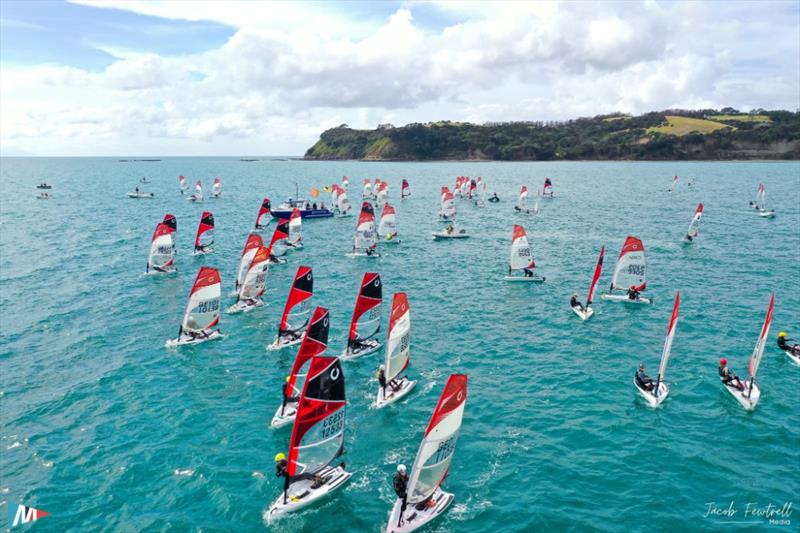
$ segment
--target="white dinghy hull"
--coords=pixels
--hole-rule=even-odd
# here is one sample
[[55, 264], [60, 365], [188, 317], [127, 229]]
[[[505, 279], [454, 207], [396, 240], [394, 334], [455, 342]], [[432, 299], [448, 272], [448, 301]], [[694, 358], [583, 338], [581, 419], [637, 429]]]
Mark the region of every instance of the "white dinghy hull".
[[171, 348], [188, 345], [196, 345], [208, 341], [220, 339], [223, 337], [222, 333], [217, 330], [211, 332], [205, 337], [193, 337], [181, 335], [179, 338], [167, 340], [164, 347]]
[[647, 391], [638, 386], [635, 377], [633, 381], [635, 387], [640, 394], [647, 402], [650, 407], [655, 408], [659, 407], [669, 394], [669, 387], [663, 382], [659, 382], [658, 392], [658, 396], [655, 396], [652, 391]]
[[344, 361], [354, 360], [366, 355], [370, 354], [380, 349], [382, 345], [379, 341], [372, 339], [368, 339], [364, 341], [363, 340], [364, 348], [357, 351], [351, 351], [349, 347], [345, 348], [345, 349], [339, 358]]
[[297, 413], [298, 403], [296, 402], [287, 402], [285, 409], [283, 409], [283, 415], [281, 412], [283, 408], [278, 407], [275, 414], [272, 419], [270, 426], [271, 428], [275, 429], [286, 426], [294, 421]]
[[414, 531], [426, 525], [439, 516], [447, 509], [454, 499], [454, 495], [438, 488], [431, 498], [434, 505], [421, 511], [417, 510], [414, 505], [408, 504], [401, 520], [402, 500], [397, 499], [389, 517], [389, 521], [385, 531], [387, 533], [406, 533]]
[[585, 321], [592, 317], [594, 313], [592, 307], [588, 307], [584, 311], [577, 307], [571, 307], [573, 311], [581, 320]]
[[[760, 399], [760, 389], [757, 384], [753, 384], [752, 391], [750, 389], [750, 381], [748, 380], [743, 381], [744, 387], [744, 392], [735, 387], [723, 384], [725, 388], [742, 406], [745, 410], [750, 411], [754, 410]], [[748, 396], [749, 390], [751, 395]]]
[[800, 355], [797, 355], [793, 354], [791, 350], [782, 350], [790, 360], [793, 364], [800, 366]]
[[535, 275], [527, 277], [523, 276], [504, 276], [504, 281], [513, 282], [538, 282], [540, 283], [545, 281], [547, 277]]
[[268, 345], [267, 350], [272, 351], [282, 350], [281, 349], [299, 344], [302, 340], [302, 334], [299, 338], [292, 340], [281, 340], [277, 335], [274, 339], [272, 343]]
[[391, 386], [387, 384], [386, 391], [389, 396], [384, 396], [384, 390], [379, 387], [376, 397], [375, 407], [379, 409], [399, 400], [406, 396], [414, 387], [417, 381], [409, 380], [404, 376], [401, 381], [400, 388], [396, 391], [392, 390]]
[[468, 238], [469, 234], [464, 230], [460, 230], [457, 234], [456, 232], [452, 233], [442, 232], [432, 232], [432, 236], [434, 240], [455, 239], [459, 239]]
[[632, 301], [627, 295], [619, 294], [602, 294], [601, 297], [604, 300], [627, 303], [632, 304], [651, 304], [653, 300], [650, 298], [640, 297]]
[[312, 479], [297, 481], [291, 485], [285, 503], [283, 492], [278, 498], [266, 514], [267, 521], [271, 522], [288, 513], [297, 511], [326, 496], [340, 487], [349, 480], [352, 474], [344, 470], [343, 466], [327, 467], [318, 473], [325, 481], [319, 488], [311, 488]]
[[239, 301], [232, 305], [227, 309], [227, 314], [235, 314], [243, 312], [248, 312], [265, 305], [262, 299], [258, 299], [253, 302], [251, 301]]

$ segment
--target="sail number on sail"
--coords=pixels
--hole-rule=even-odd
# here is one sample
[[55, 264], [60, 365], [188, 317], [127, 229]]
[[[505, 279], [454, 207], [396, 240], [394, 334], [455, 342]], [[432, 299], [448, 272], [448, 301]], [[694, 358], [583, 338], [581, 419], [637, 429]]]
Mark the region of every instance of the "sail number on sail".
[[345, 409], [341, 409], [324, 420], [321, 437], [323, 440], [336, 435], [343, 430], [345, 418]]

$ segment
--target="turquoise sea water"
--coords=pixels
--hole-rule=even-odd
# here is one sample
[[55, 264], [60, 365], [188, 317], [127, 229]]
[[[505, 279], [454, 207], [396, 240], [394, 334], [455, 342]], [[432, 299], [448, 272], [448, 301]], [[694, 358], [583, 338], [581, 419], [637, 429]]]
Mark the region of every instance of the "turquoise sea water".
[[[390, 480], [397, 462], [412, 464], [423, 430], [449, 373], [466, 372], [471, 379], [464, 423], [446, 489], [455, 493], [455, 503], [431, 531], [687, 531], [768, 527], [766, 519], [744, 515], [746, 503], [800, 506], [800, 371], [774, 345], [778, 330], [800, 338], [800, 165], [796, 163], [378, 163], [278, 161], [245, 163], [233, 158], [174, 158], [152, 163], [65, 159], [2, 159], [0, 214], [0, 302], [1, 338], [0, 517], [10, 502], [30, 504], [52, 514], [31, 527], [43, 531], [258, 531], [268, 527], [261, 516], [280, 492], [271, 457], [287, 448], [290, 430], [267, 429], [295, 351], [268, 352], [296, 266], [311, 265], [316, 273], [314, 302], [331, 310], [330, 354], [341, 353], [362, 272], [375, 269], [383, 276], [386, 320], [392, 291], [407, 291], [412, 309], [412, 376], [420, 382], [407, 401], [379, 411], [369, 409], [377, 384], [371, 380], [383, 353], [345, 364], [348, 400], [345, 462], [354, 475], [348, 486], [318, 505], [273, 525], [273, 531], [379, 531], [394, 501]], [[305, 221], [303, 231], [306, 248], [269, 270], [267, 307], [239, 316], [222, 315], [225, 340], [173, 351], [162, 346], [176, 332], [197, 268], [204, 264], [220, 268], [225, 295], [231, 290], [240, 252], [263, 195], [277, 201], [294, 192], [340, 180], [343, 174], [350, 176], [352, 204], [357, 205], [364, 176], [388, 180], [403, 243], [376, 260], [347, 258], [356, 218]], [[648, 290], [656, 304], [637, 308], [597, 300], [595, 317], [582, 324], [568, 307], [572, 290], [584, 298], [600, 246], [608, 247], [601, 289], [607, 288], [618, 251], [628, 233], [644, 240], [648, 259]], [[458, 199], [459, 220], [473, 235], [465, 241], [432, 242], [439, 188], [461, 175], [483, 176], [504, 201], [478, 209]], [[772, 291], [776, 291], [775, 319], [759, 377], [763, 392], [757, 411], [747, 414], [719, 385], [715, 363], [722, 354], [744, 375]], [[675, 290], [683, 299], [669, 372], [670, 396], [659, 411], [646, 407], [631, 385], [634, 369], [641, 360], [655, 373]], [[151, 233], [166, 211], [178, 216], [178, 276], [142, 277]], [[546, 282], [541, 285], [503, 283], [512, 224], [524, 223]], [[534, 191], [549, 175], [558, 198], [544, 201], [540, 217], [514, 216], [511, 208], [521, 183]], [[209, 184], [216, 175], [223, 180], [224, 198], [194, 205], [178, 194], [177, 174]], [[190, 254], [200, 212], [213, 210], [217, 223], [215, 253], [197, 259]], [[706, 204], [699, 242], [688, 248], [679, 243], [699, 200]], [[747, 208], [761, 180], [778, 217], [765, 221]], [[130, 200], [124, 196], [143, 174], [153, 179], [154, 200]], [[734, 517], [705, 517], [708, 502], [738, 510]], [[35, 200], [40, 181], [54, 184], [51, 201]], [[410, 180], [413, 197], [399, 202], [400, 178]], [[665, 192], [674, 173], [682, 176], [676, 193]], [[800, 523], [796, 508], [788, 529]]]

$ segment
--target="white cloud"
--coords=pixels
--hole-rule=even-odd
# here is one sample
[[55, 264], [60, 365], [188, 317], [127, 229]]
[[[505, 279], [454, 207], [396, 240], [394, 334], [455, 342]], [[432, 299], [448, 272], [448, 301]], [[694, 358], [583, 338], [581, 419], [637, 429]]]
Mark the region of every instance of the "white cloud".
[[[381, 21], [361, 21], [334, 10], [331, 4], [259, 2], [226, 3], [102, 1], [90, 4], [172, 19], [217, 21], [238, 28], [223, 46], [200, 54], [172, 57], [121, 49], [105, 42], [96, 46], [119, 59], [98, 74], [62, 65], [4, 66], [0, 83], [0, 141], [34, 152], [79, 154], [111, 149], [115, 153], [300, 153], [314, 142], [323, 129], [344, 122], [356, 126], [444, 119], [475, 121], [561, 119], [613, 111], [641, 112], [672, 107], [798, 107], [798, 29], [780, 13], [754, 24], [749, 17], [765, 12], [760, 4], [734, 5], [727, 13], [720, 4], [702, 4], [509, 2], [505, 3], [443, 2], [439, 9], [461, 21], [436, 31], [415, 20], [413, 2]], [[749, 66], [756, 60], [761, 67], [756, 72]]]

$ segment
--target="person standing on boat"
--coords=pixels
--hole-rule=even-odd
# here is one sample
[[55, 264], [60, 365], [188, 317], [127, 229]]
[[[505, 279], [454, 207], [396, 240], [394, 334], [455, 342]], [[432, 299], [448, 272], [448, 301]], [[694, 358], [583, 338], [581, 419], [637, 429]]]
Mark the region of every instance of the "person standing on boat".
[[739, 391], [743, 391], [745, 387], [738, 376], [733, 373], [727, 365], [727, 358], [720, 358], [718, 370], [721, 381], [726, 385], [736, 387]]
[[407, 491], [408, 477], [405, 465], [399, 464], [396, 472], [393, 478], [393, 487], [398, 499], [402, 500], [401, 515], [405, 512], [406, 508]]
[[287, 376], [284, 383], [282, 387], [282, 392], [283, 400], [281, 410], [281, 415], [283, 416], [286, 405], [289, 402], [295, 402], [299, 401], [299, 398], [291, 395], [292, 389], [290, 382], [291, 376]]
[[645, 373], [645, 365], [641, 363], [635, 377], [636, 383], [639, 387], [646, 391], [652, 391], [654, 388], [654, 383], [652, 379]]
[[573, 308], [577, 308], [581, 311], [585, 311], [584, 307], [583, 306], [578, 300], [578, 293], [573, 293], [573, 294], [570, 301], [570, 306]]
[[285, 499], [290, 485], [290, 481], [288, 473], [288, 462], [284, 453], [280, 452], [275, 455], [276, 477], [284, 477], [284, 497]]
[[791, 352], [794, 355], [800, 355], [800, 346], [794, 340], [787, 337], [787, 333], [785, 331], [781, 331], [778, 335], [777, 343], [780, 349], [782, 350]]

